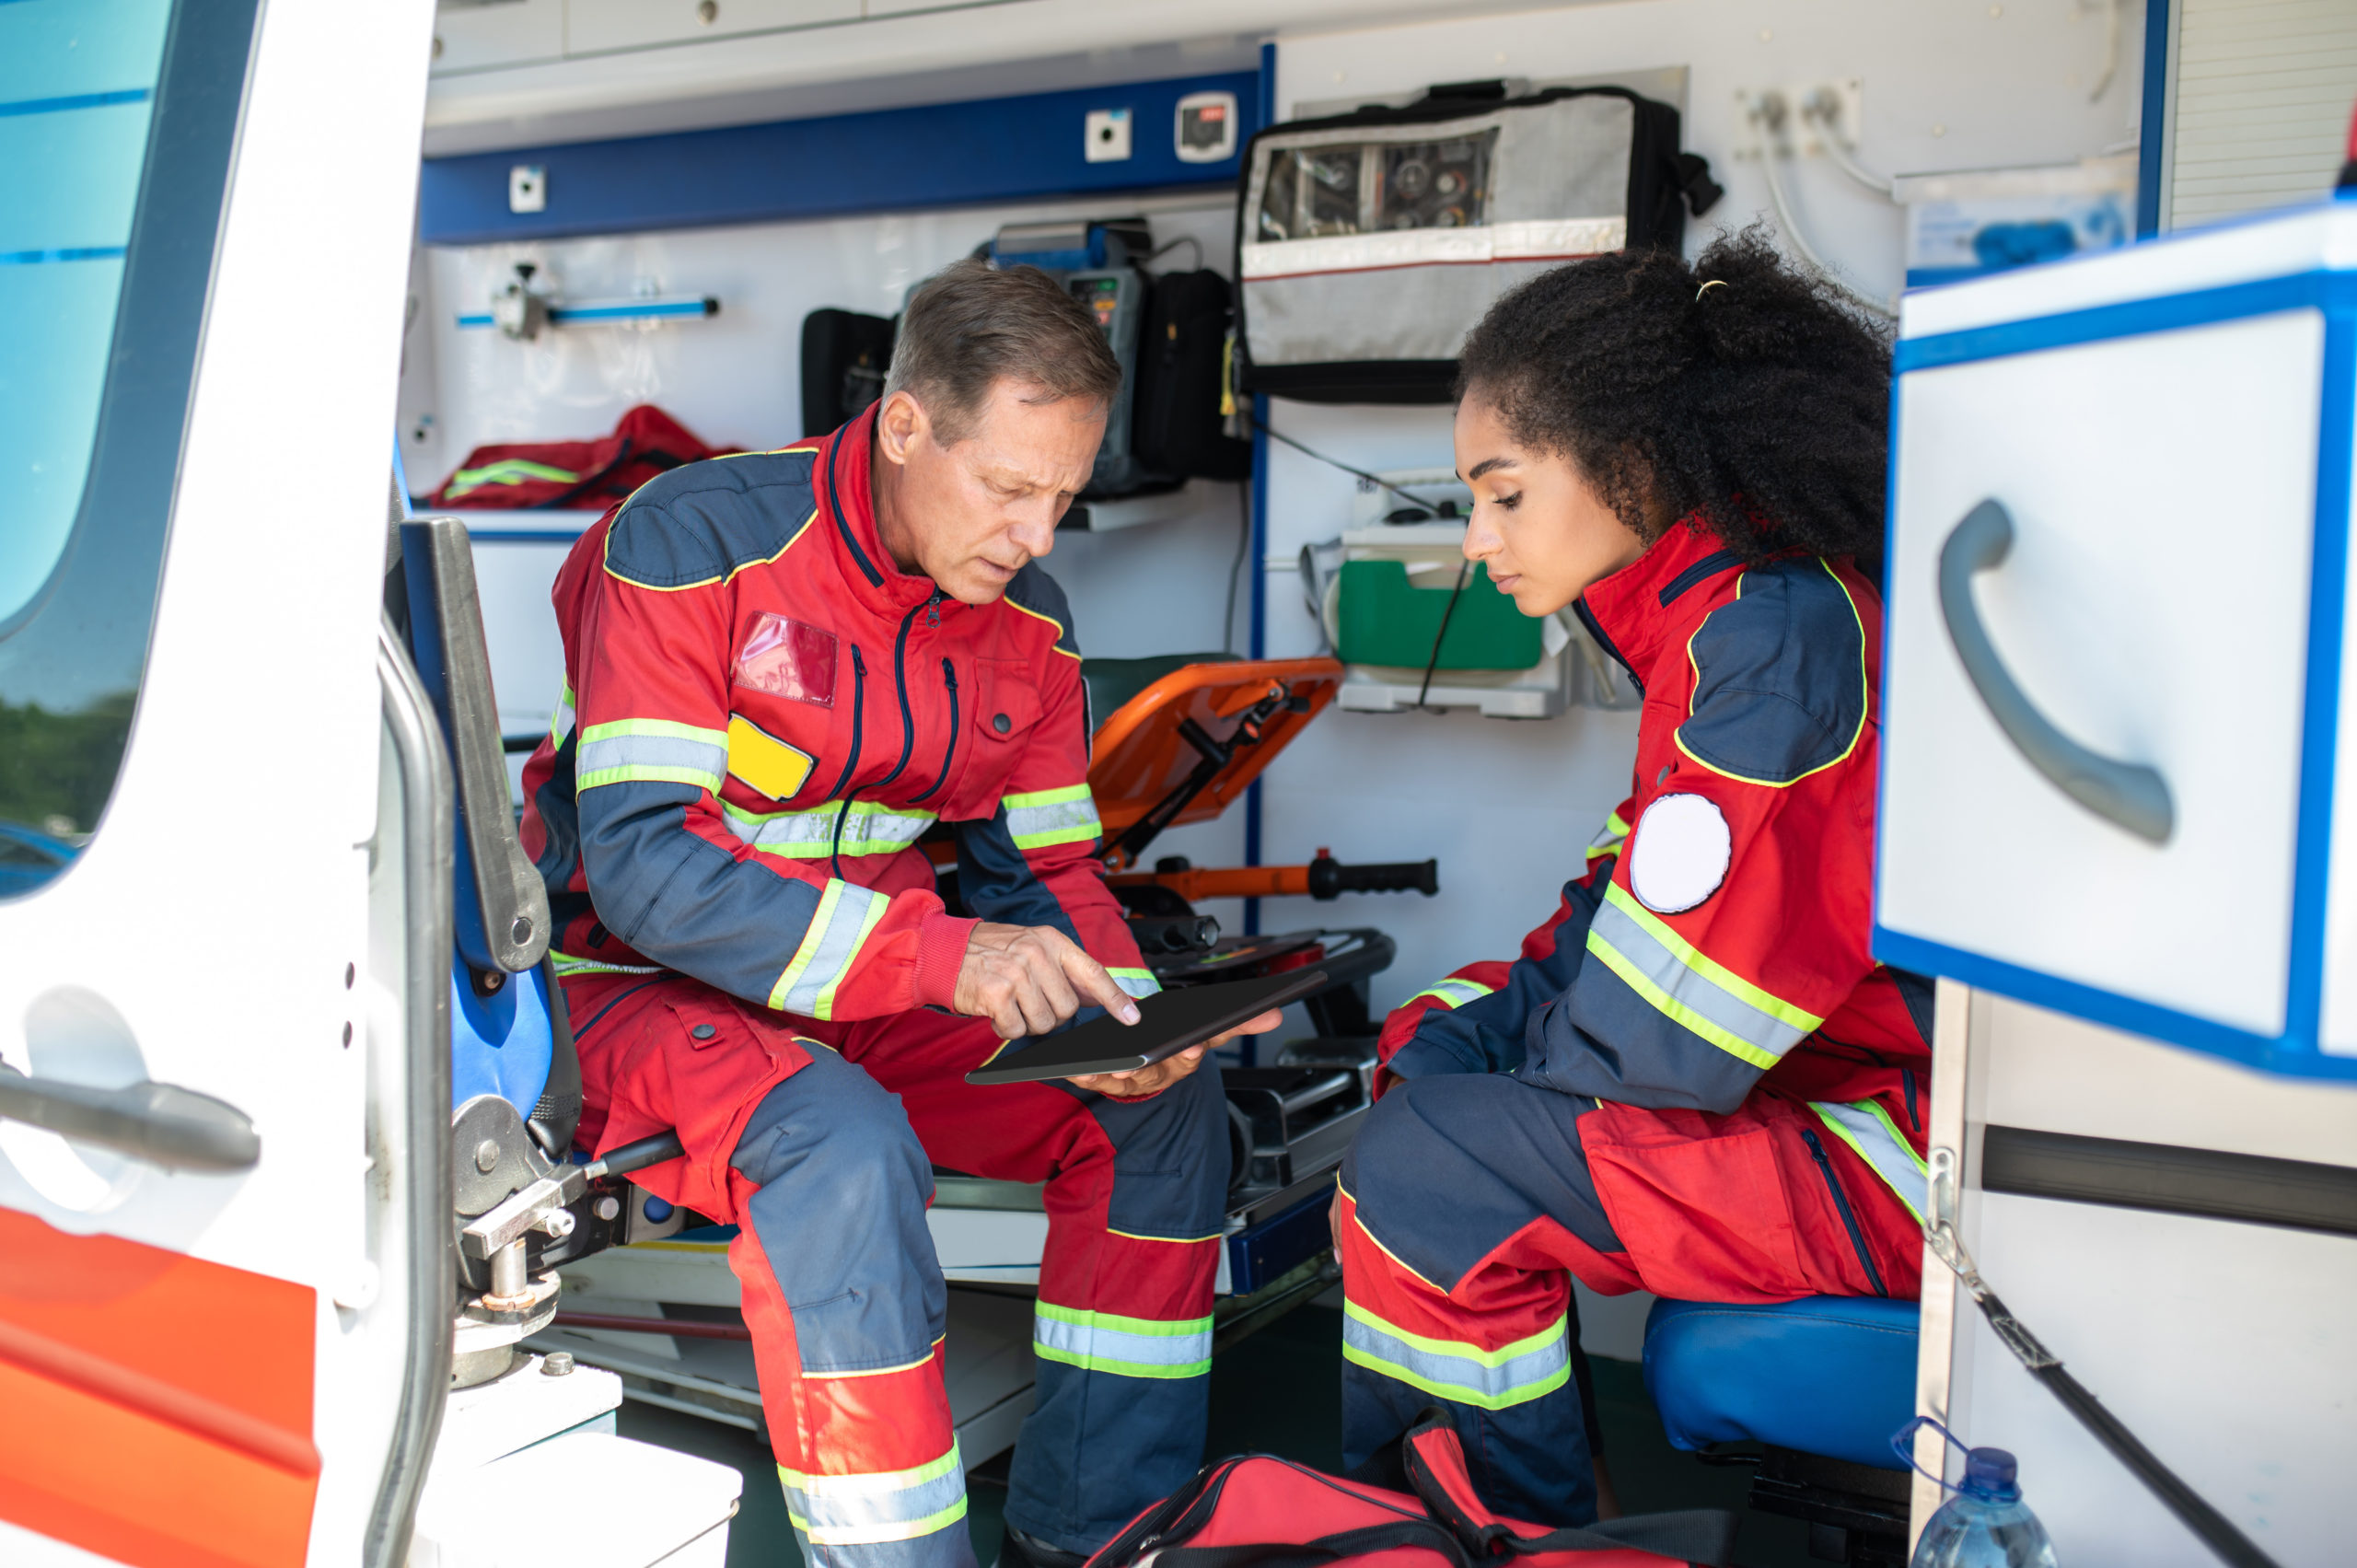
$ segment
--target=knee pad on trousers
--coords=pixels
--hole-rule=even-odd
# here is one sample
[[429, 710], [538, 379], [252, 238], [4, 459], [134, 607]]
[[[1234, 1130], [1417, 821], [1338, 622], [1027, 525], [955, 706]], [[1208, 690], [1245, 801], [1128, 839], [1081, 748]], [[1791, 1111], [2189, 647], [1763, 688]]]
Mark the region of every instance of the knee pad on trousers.
[[1216, 1067], [1209, 1063], [1151, 1098], [1135, 1101], [1089, 1095], [1090, 1111], [1113, 1145], [1113, 1188], [1108, 1223], [1114, 1231], [1165, 1239], [1195, 1239], [1217, 1234], [1223, 1226], [1232, 1163], [1225, 1101]]
[[832, 1051], [814, 1048], [810, 1064], [768, 1092], [749, 1120], [730, 1164], [761, 1189], [744, 1207], [792, 1316], [803, 1368], [809, 1372], [866, 1371], [902, 1365], [924, 1358], [946, 1328], [946, 1290], [924, 1214], [933, 1190], [930, 1164], [897, 1098]]

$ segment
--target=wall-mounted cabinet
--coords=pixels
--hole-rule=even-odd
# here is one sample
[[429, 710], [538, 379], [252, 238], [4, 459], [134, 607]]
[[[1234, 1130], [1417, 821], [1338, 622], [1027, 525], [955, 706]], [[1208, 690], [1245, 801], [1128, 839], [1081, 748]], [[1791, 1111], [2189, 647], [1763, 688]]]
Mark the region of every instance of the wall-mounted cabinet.
[[843, 24], [920, 12], [967, 9], [1010, 0], [442, 0], [436, 11], [433, 73], [442, 75], [517, 66], [718, 39]]

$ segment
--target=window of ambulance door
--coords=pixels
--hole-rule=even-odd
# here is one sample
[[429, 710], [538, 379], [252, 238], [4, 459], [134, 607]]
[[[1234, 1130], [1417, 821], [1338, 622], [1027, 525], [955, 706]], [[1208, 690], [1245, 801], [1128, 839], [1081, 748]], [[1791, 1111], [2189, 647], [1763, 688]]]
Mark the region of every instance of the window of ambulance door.
[[133, 726], [146, 654], [195, 359], [258, 0], [0, 0], [0, 899], [26, 894], [65, 871], [99, 826]]

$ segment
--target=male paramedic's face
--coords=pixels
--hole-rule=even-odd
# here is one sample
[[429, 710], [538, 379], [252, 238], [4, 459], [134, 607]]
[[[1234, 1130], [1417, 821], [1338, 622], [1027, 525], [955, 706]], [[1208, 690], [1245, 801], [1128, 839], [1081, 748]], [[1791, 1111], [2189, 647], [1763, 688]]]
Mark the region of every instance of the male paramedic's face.
[[993, 388], [968, 434], [953, 444], [941, 443], [926, 410], [906, 391], [895, 391], [879, 412], [873, 469], [879, 535], [901, 569], [929, 576], [946, 594], [970, 606], [994, 603], [1025, 563], [1051, 552], [1057, 524], [1090, 475], [1107, 420], [1105, 405], [1087, 397], [1047, 401], [1037, 386], [1002, 378]]
[[1566, 607], [1588, 587], [1635, 561], [1646, 548], [1566, 457], [1534, 452], [1515, 440], [1495, 407], [1476, 391], [1468, 394], [1458, 407], [1455, 426], [1456, 470], [1473, 491], [1474, 505], [1462, 550], [1468, 560], [1486, 564], [1492, 585], [1512, 597], [1520, 614], [1536, 618]]

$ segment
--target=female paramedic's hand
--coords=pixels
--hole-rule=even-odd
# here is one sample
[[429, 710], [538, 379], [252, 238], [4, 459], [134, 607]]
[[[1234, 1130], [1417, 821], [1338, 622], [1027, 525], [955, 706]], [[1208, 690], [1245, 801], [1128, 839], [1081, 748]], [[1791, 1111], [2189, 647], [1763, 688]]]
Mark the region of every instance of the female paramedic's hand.
[[1105, 969], [1069, 938], [1054, 929], [982, 923], [972, 933], [956, 983], [952, 1008], [959, 1015], [987, 1016], [1004, 1039], [1043, 1034], [1074, 1016], [1084, 1005], [1097, 1005], [1130, 1025], [1138, 1022], [1139, 1010]]
[[1139, 1098], [1160, 1091], [1193, 1073], [1208, 1051], [1213, 1050], [1238, 1035], [1265, 1033], [1277, 1028], [1282, 1021], [1282, 1012], [1271, 1010], [1201, 1045], [1192, 1047], [1161, 1062], [1138, 1070], [1109, 1074], [1078, 1075], [1065, 1080], [1075, 1086], [1113, 1098]]

